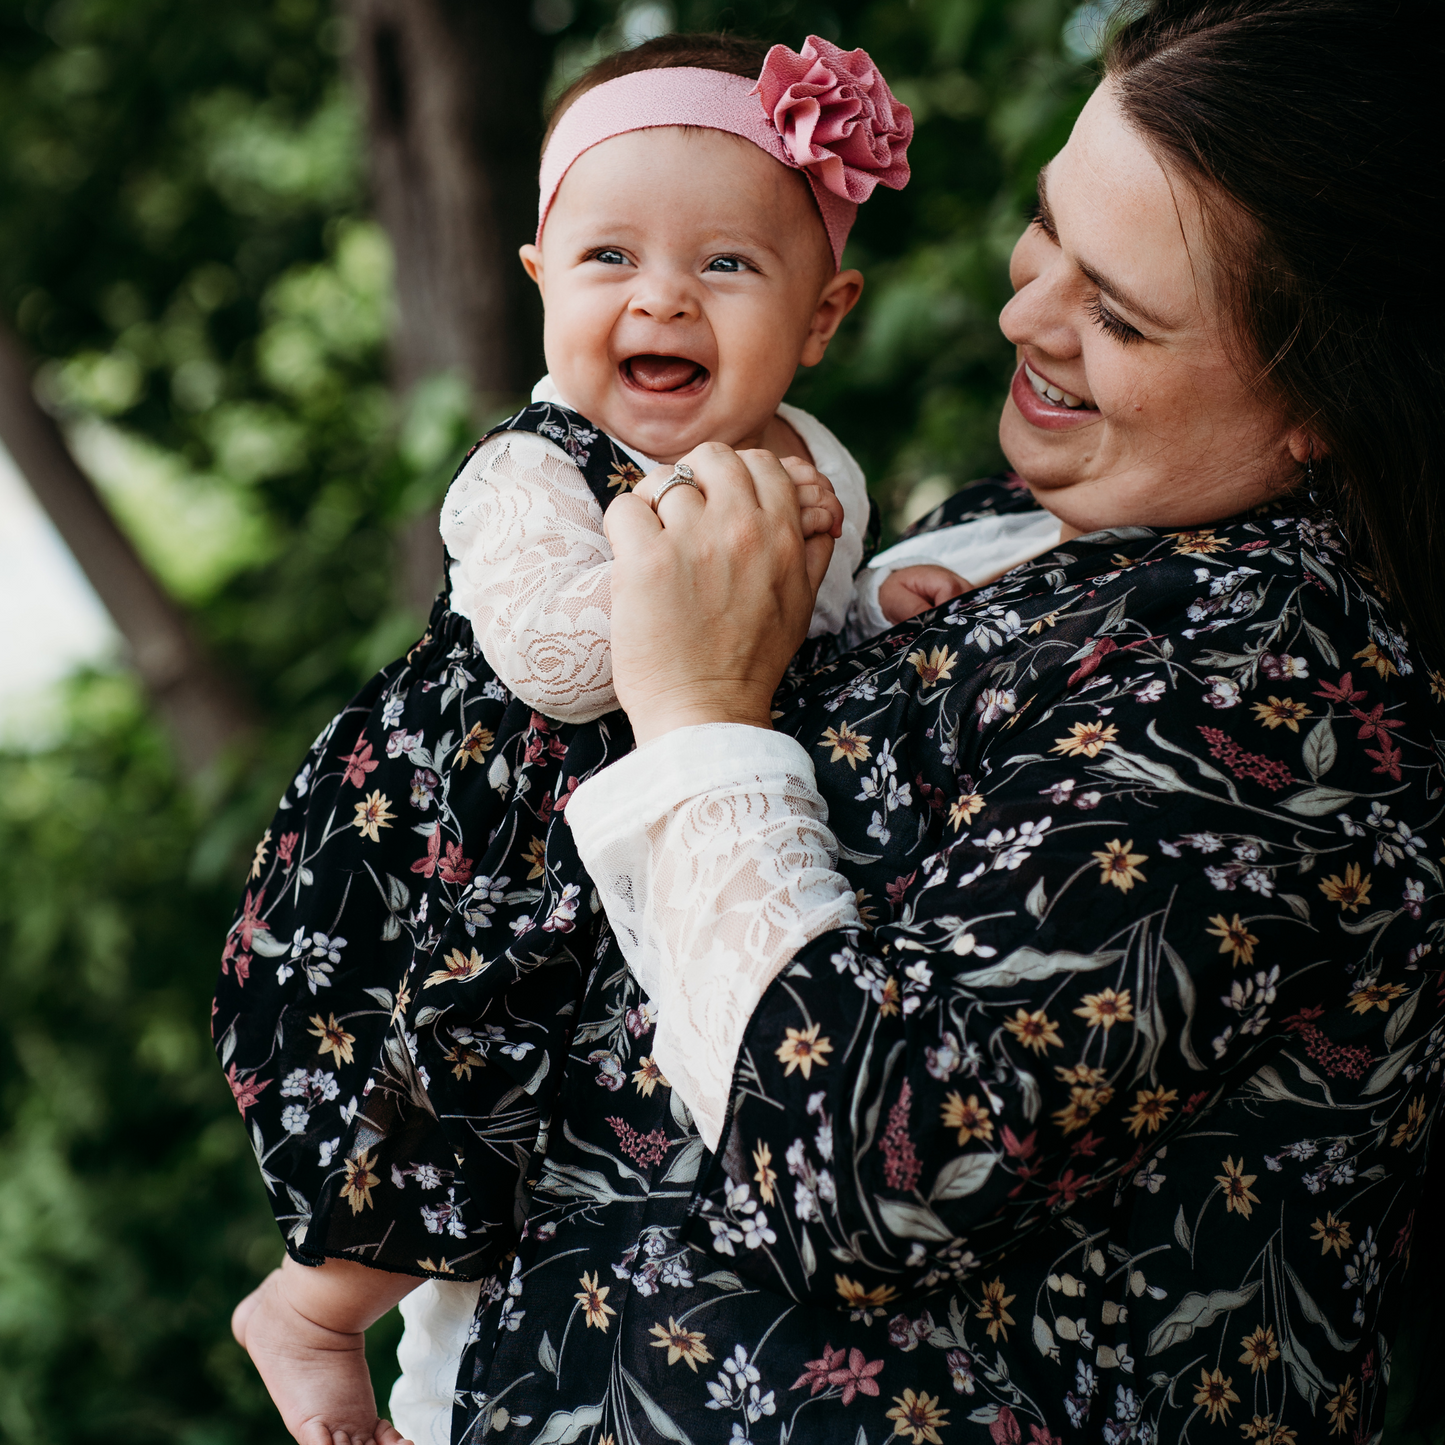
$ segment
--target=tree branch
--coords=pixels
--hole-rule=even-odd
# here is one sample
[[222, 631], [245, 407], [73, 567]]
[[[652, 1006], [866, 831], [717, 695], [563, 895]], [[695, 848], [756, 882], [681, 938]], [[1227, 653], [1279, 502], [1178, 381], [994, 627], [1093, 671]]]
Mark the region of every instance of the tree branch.
[[242, 699], [216, 672], [182, 615], [145, 566], [70, 453], [56, 423], [36, 402], [27, 363], [15, 337], [0, 323], [0, 438], [111, 616], [126, 642], [133, 664], [173, 738], [183, 770], [192, 777], [211, 764], [226, 745], [250, 730], [250, 716]]

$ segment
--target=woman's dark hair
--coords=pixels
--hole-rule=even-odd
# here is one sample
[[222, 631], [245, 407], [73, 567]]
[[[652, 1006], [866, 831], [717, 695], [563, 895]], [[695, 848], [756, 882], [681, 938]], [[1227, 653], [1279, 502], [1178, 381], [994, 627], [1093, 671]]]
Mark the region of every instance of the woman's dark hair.
[[1204, 205], [1243, 359], [1292, 419], [1318, 441], [1314, 466], [1321, 505], [1332, 508], [1360, 558], [1406, 621], [1430, 665], [1445, 666], [1445, 487], [1440, 458], [1445, 442], [1445, 350], [1440, 269], [1445, 157], [1438, 120], [1445, 4], [1425, 0], [1136, 0], [1119, 8], [1103, 60], [1127, 118], [1163, 163], [1196, 186]]
[[604, 57], [571, 83], [560, 95], [550, 111], [543, 149], [564, 112], [582, 94], [613, 79], [645, 70], [678, 67], [692, 67], [720, 71], [755, 80], [761, 72], [769, 47], [760, 41], [744, 37], [714, 33], [683, 34], [673, 33], [650, 39], [633, 48]]

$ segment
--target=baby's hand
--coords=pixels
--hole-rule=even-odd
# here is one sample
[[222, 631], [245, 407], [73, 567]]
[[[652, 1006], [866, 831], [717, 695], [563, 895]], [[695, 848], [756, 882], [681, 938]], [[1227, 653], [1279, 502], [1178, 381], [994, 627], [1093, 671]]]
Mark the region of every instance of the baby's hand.
[[890, 624], [896, 624], [972, 590], [972, 584], [949, 570], [933, 564], [921, 564], [895, 570], [886, 576], [879, 587], [878, 605]]
[[826, 534], [836, 539], [840, 537], [844, 516], [842, 504], [835, 495], [831, 482], [813, 466], [795, 457], [779, 459], [794, 481], [800, 509], [800, 519], [804, 538]]
[[[337, 1330], [309, 1317], [297, 1305], [330, 1304], [324, 1289], [318, 1294], [304, 1277], [319, 1273], [288, 1260], [237, 1306], [232, 1317], [232, 1333], [251, 1357], [291, 1436], [302, 1445], [410, 1445], [388, 1421], [378, 1418], [364, 1347], [365, 1333]], [[377, 1274], [381, 1289], [392, 1276]]]

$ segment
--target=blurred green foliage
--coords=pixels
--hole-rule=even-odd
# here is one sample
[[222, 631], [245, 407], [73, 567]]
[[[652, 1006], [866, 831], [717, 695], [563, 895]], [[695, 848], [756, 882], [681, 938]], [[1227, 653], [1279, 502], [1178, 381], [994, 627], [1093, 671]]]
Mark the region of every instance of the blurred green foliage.
[[[172, 1441], [201, 1445], [280, 1440], [281, 1428], [226, 1326], [229, 1308], [281, 1251], [239, 1121], [209, 1050], [206, 1022], [219, 945], [255, 838], [288, 771], [331, 710], [414, 636], [419, 620], [395, 602], [393, 548], [404, 522], [435, 505], [477, 419], [457, 378], [439, 377], [399, 400], [385, 386], [390, 254], [367, 212], [359, 110], [344, 75], [345, 27], [323, 0], [0, 0], [0, 308], [43, 364], [38, 383], [125, 527], [267, 722], [264, 745], [201, 793], [181, 787], [170, 754], [127, 678], [91, 676], [74, 684], [64, 739], [43, 751], [0, 756], [0, 1439], [28, 1445]], [[999, 462], [993, 430], [1011, 363], [995, 323], [1036, 168], [1062, 140], [1088, 88], [1087, 17], [1064, 0], [682, 0], [678, 5], [534, 0], [534, 21], [554, 42], [558, 86], [600, 52], [667, 27], [740, 29], [797, 46], [808, 31], [871, 50], [919, 118], [910, 189], [880, 193], [861, 213], [850, 258], [868, 274], [867, 296], [822, 367], [798, 380], [794, 398], [833, 425], [859, 456], [894, 524]], [[383, 1392], [396, 1328], [386, 1323], [372, 1340]]]

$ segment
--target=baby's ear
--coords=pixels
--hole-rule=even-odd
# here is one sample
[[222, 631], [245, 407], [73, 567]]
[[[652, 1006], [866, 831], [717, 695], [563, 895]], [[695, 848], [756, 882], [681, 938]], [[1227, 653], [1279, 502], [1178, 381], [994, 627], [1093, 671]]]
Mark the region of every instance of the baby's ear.
[[519, 248], [519, 256], [523, 266], [529, 277], [538, 287], [539, 291], [545, 292], [543, 281], [543, 264], [541, 250], [534, 243], [527, 243]]
[[865, 280], [859, 271], [850, 269], [840, 271], [828, 280], [821, 291], [800, 360], [804, 366], [817, 365], [824, 357], [827, 347], [843, 320], [860, 299]]

